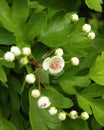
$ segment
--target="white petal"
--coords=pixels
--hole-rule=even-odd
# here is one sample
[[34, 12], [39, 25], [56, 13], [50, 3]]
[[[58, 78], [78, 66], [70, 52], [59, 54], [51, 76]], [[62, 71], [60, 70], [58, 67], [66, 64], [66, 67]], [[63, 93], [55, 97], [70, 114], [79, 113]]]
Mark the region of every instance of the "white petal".
[[48, 108], [51, 104], [51, 102], [50, 102], [48, 97], [44, 96], [43, 96], [39, 98], [38, 103], [38, 107], [44, 109], [44, 108]]
[[44, 60], [42, 65], [43, 69], [47, 71], [49, 68], [49, 63], [51, 58], [49, 57]]

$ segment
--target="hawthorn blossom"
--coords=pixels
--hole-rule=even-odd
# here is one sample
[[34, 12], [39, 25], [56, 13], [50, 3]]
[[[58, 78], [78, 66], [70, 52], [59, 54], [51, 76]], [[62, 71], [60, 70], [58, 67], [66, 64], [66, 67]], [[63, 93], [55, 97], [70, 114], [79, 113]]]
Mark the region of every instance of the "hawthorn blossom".
[[71, 21], [74, 22], [78, 21], [79, 19], [78, 15], [75, 13], [76, 14], [72, 14], [71, 17]]
[[24, 58], [23, 56], [20, 60], [20, 62], [23, 66], [24, 65], [28, 64], [28, 59], [26, 55]]
[[43, 63], [43, 69], [46, 70], [50, 70], [48, 71], [52, 74], [56, 74], [62, 71], [65, 65], [65, 63], [63, 57], [59, 56], [55, 56], [51, 58], [49, 58], [49, 57], [44, 60]]
[[17, 46], [12, 46], [10, 50], [15, 56], [19, 56], [21, 53], [21, 51], [19, 47]]
[[65, 120], [66, 118], [66, 113], [65, 112], [62, 112], [58, 113], [58, 119], [61, 120]]
[[53, 106], [51, 107], [50, 108], [48, 111], [50, 115], [54, 115], [57, 114], [57, 108]]
[[26, 75], [25, 79], [27, 83], [32, 84], [35, 82], [36, 78], [34, 74], [30, 73]]
[[90, 32], [91, 28], [91, 25], [89, 24], [84, 24], [82, 27], [82, 31], [87, 33]]
[[40, 95], [40, 91], [37, 89], [33, 89], [31, 92], [31, 96], [35, 98], [38, 98]]
[[55, 55], [58, 56], [63, 56], [63, 49], [59, 48], [55, 50]]
[[4, 60], [9, 62], [13, 62], [15, 59], [15, 55], [11, 52], [9, 51], [5, 53], [4, 56]]
[[48, 108], [51, 104], [51, 102], [50, 102], [48, 97], [47, 96], [43, 96], [39, 98], [38, 101], [38, 107], [44, 109], [44, 108]]
[[95, 33], [91, 31], [91, 32], [88, 33], [87, 37], [92, 40], [95, 39]]
[[83, 120], [87, 120], [89, 118], [89, 114], [87, 112], [83, 112], [81, 113], [81, 117]]
[[31, 53], [31, 49], [28, 47], [24, 47], [22, 50], [23, 55], [29, 56]]
[[75, 66], [78, 66], [79, 64], [79, 58], [77, 57], [72, 57], [71, 60], [71, 64]]
[[74, 119], [78, 118], [78, 112], [76, 110], [72, 110], [69, 114], [72, 119]]

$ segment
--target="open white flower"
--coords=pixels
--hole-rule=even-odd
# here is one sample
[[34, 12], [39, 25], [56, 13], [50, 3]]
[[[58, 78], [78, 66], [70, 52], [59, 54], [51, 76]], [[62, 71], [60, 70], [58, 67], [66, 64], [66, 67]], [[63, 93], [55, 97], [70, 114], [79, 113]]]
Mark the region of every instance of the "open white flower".
[[71, 21], [74, 22], [78, 21], [79, 19], [78, 15], [75, 13], [76, 14], [72, 14], [71, 17]]
[[79, 64], [79, 58], [77, 57], [72, 57], [71, 60], [71, 64], [75, 66], [78, 66]]
[[40, 91], [37, 89], [33, 89], [31, 92], [31, 96], [35, 98], [38, 98], [40, 95]]
[[89, 32], [87, 36], [88, 38], [92, 40], [95, 39], [95, 33], [93, 32]]
[[10, 50], [15, 56], [19, 56], [21, 53], [21, 51], [19, 47], [17, 46], [12, 46]]
[[15, 59], [15, 55], [11, 52], [9, 51], [5, 53], [4, 56], [4, 60], [6, 61], [13, 62]]
[[58, 56], [53, 56], [55, 57], [52, 57], [49, 63], [49, 72], [52, 74], [56, 74], [62, 71], [65, 65], [64, 60], [62, 57]]
[[90, 32], [91, 29], [91, 25], [87, 24], [84, 24], [82, 27], [82, 31], [87, 33]]
[[87, 120], [89, 118], [89, 114], [87, 112], [83, 112], [81, 113], [81, 117], [83, 120]]
[[22, 50], [23, 55], [29, 56], [31, 53], [31, 49], [28, 47], [24, 47]]
[[74, 119], [78, 118], [78, 112], [76, 110], [72, 110], [69, 114], [72, 119]]
[[62, 71], [65, 65], [64, 59], [60, 56], [55, 56], [51, 58], [46, 58], [43, 62], [43, 69], [46, 70], [50, 70], [48, 71], [52, 74], [56, 74]]
[[26, 75], [25, 79], [27, 83], [32, 84], [36, 81], [36, 78], [34, 74], [30, 73]]
[[48, 111], [50, 115], [54, 115], [57, 114], [57, 108], [53, 106], [51, 107], [50, 107]]
[[58, 119], [61, 120], [65, 120], [66, 118], [66, 113], [65, 112], [62, 112], [58, 113]]
[[55, 50], [55, 55], [58, 56], [63, 56], [63, 49], [61, 48], [59, 48]]
[[43, 96], [39, 98], [38, 101], [38, 107], [44, 109], [44, 108], [48, 108], [51, 104], [51, 102], [50, 102], [48, 97], [47, 96]]

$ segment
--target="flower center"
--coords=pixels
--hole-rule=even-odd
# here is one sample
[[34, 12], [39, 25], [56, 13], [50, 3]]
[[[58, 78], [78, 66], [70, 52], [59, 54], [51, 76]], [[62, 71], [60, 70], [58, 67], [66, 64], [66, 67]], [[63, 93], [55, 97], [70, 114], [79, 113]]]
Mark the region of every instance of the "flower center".
[[60, 61], [61, 60], [57, 60], [53, 61], [50, 65], [50, 68], [56, 70], [60, 68], [61, 68]]

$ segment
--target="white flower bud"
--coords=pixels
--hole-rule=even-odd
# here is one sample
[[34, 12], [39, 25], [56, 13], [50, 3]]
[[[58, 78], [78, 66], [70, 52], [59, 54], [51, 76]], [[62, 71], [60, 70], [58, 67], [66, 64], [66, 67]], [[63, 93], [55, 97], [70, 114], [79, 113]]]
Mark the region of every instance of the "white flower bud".
[[47, 58], [43, 61], [42, 67], [43, 65], [43, 69], [47, 71], [49, 68], [49, 63], [51, 58], [49, 57]]
[[78, 118], [78, 112], [75, 110], [73, 110], [69, 113], [70, 117], [70, 118], [74, 119]]
[[64, 59], [62, 57], [58, 56], [53, 56], [55, 57], [52, 57], [49, 63], [49, 72], [52, 74], [56, 74], [62, 71], [65, 65]]
[[77, 57], [72, 57], [71, 60], [72, 65], [77, 66], [79, 65], [79, 58]]
[[27, 57], [23, 57], [20, 59], [20, 63], [23, 65], [29, 64], [28, 63], [28, 58]]
[[12, 46], [10, 50], [15, 56], [19, 56], [21, 53], [20, 48], [16, 46]]
[[48, 97], [44, 96], [43, 96], [39, 98], [38, 101], [38, 107], [44, 109], [44, 108], [48, 108], [51, 104], [51, 102], [50, 102]]
[[76, 14], [72, 14], [71, 17], [71, 21], [74, 22], [78, 21], [79, 19], [78, 15]]
[[55, 50], [55, 55], [58, 56], [63, 56], [63, 49], [59, 48]]
[[87, 36], [88, 38], [92, 40], [95, 39], [95, 33], [93, 32], [89, 32]]
[[7, 61], [11, 62], [15, 60], [15, 56], [11, 51], [10, 53], [9, 51], [5, 53], [4, 56], [4, 60]]
[[81, 117], [83, 120], [87, 120], [89, 118], [89, 114], [87, 112], [83, 112], [81, 113]]
[[87, 24], [84, 24], [82, 27], [82, 31], [87, 33], [90, 32], [91, 29], [91, 25]]
[[34, 74], [30, 73], [26, 75], [25, 79], [27, 83], [32, 84], [36, 81], [36, 78]]
[[58, 119], [61, 120], [65, 120], [66, 118], [66, 113], [65, 112], [62, 112], [58, 113]]
[[57, 108], [53, 107], [50, 107], [48, 111], [50, 115], [54, 115], [57, 114]]
[[31, 53], [31, 49], [29, 47], [25, 47], [22, 49], [23, 55], [29, 56]]
[[35, 98], [38, 98], [40, 95], [40, 91], [37, 89], [33, 89], [31, 92], [31, 96]]

